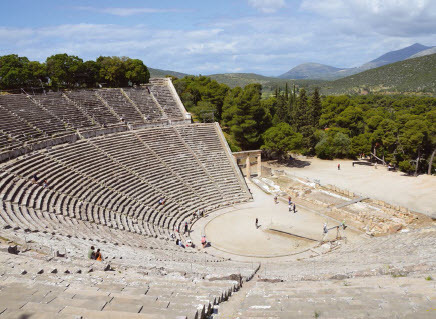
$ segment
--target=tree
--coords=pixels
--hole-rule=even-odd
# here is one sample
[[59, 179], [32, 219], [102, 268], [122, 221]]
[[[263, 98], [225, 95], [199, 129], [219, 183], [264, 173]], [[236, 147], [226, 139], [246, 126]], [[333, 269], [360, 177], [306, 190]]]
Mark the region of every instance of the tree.
[[104, 83], [110, 87], [124, 87], [128, 85], [128, 80], [126, 76], [126, 67], [125, 62], [127, 58], [123, 57], [122, 58], [114, 56], [115, 57], [105, 57], [101, 56], [97, 59], [97, 63], [99, 66], [99, 75], [100, 81]]
[[261, 104], [261, 88], [260, 84], [249, 84], [243, 89], [238, 87], [230, 91], [227, 95], [224, 101], [222, 119], [223, 124], [229, 131], [232, 136], [242, 149], [246, 150], [249, 149], [257, 148], [262, 145], [261, 134], [270, 126], [271, 118], [270, 114]]
[[302, 140], [302, 135], [294, 131], [288, 123], [280, 123], [268, 129], [263, 135], [264, 144], [261, 148], [267, 152], [276, 154], [280, 159], [286, 156], [288, 152], [292, 151], [296, 151], [300, 149]]
[[65, 53], [63, 54], [58, 54], [50, 56], [46, 60], [47, 73], [50, 79], [50, 83], [52, 87], [74, 87], [80, 85], [79, 81], [82, 69], [83, 60], [76, 56], [71, 56]]
[[127, 80], [131, 82], [134, 85], [138, 85], [148, 83], [150, 76], [148, 69], [141, 60], [137, 59], [128, 59], [123, 63], [125, 63], [125, 67], [126, 73], [125, 75]]
[[316, 128], [319, 128], [319, 122], [322, 112], [322, 108], [321, 99], [319, 93], [319, 89], [315, 88], [310, 102], [311, 118], [311, 125]]
[[426, 122], [420, 119], [413, 119], [408, 121], [400, 131], [399, 140], [403, 148], [404, 152], [408, 153], [412, 159], [416, 157], [416, 160], [411, 160], [415, 162], [415, 170], [414, 175], [416, 176], [418, 174], [419, 164], [422, 157], [422, 153], [428, 140], [428, 136], [429, 132], [428, 126]]
[[35, 61], [30, 61], [25, 57], [20, 57], [15, 54], [0, 56], [0, 89], [16, 89], [34, 86], [40, 86], [41, 84], [46, 82], [47, 78], [45, 66]]
[[297, 131], [302, 127], [308, 125], [310, 121], [310, 117], [308, 104], [308, 100], [307, 98], [305, 89], [301, 89], [300, 92], [295, 108], [292, 121], [293, 126], [296, 127]]
[[79, 72], [78, 79], [80, 86], [83, 86], [91, 88], [96, 86], [96, 85], [99, 81], [99, 70], [100, 72], [99, 64], [96, 62], [91, 60], [83, 63], [81, 67]]

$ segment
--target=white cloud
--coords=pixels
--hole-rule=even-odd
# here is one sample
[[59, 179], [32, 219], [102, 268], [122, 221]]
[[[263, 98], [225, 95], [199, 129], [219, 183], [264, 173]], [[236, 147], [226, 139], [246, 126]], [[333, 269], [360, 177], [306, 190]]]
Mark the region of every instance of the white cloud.
[[334, 25], [343, 31], [348, 30], [348, 32], [373, 32], [388, 36], [397, 36], [418, 35], [436, 33], [436, 1], [432, 0], [331, 0], [327, 1], [323, 0], [303, 0], [300, 9], [303, 11], [311, 12], [327, 19], [324, 23], [328, 23]]
[[286, 4], [284, 0], [248, 0], [248, 4], [251, 6], [264, 13], [273, 13], [275, 12], [279, 9], [285, 7]]
[[151, 13], [158, 13], [179, 12], [183, 12], [186, 10], [172, 9], [160, 9], [152, 8], [138, 7], [134, 8], [122, 7], [100, 7], [80, 6], [78, 7], [74, 7], [75, 9], [85, 11], [95, 12], [109, 14], [123, 17]]
[[[147, 66], [196, 74], [200, 73], [205, 74], [238, 71], [275, 75], [283, 73], [300, 63], [309, 62], [317, 62], [339, 67], [347, 67], [358, 66], [388, 51], [398, 49], [417, 42], [427, 45], [434, 45], [436, 28], [433, 28], [432, 11], [428, 1], [422, 0], [422, 8], [427, 8], [427, 12], [423, 9], [414, 9], [412, 16], [417, 15], [421, 17], [421, 21], [404, 15], [406, 11], [397, 7], [397, 14], [408, 21], [415, 21], [409, 25], [416, 30], [412, 32], [399, 32], [407, 27], [409, 22], [405, 22], [406, 26], [402, 29], [397, 26], [395, 20], [391, 20], [382, 27], [378, 27], [380, 18], [374, 20], [373, 15], [388, 16], [388, 9], [374, 2], [374, 8], [368, 4], [357, 10], [354, 6], [363, 5], [361, 1], [348, 0], [311, 1], [305, 0], [300, 10], [301, 14], [292, 13], [292, 17], [281, 15], [267, 15], [241, 16], [234, 19], [221, 18], [192, 29], [184, 29], [179, 26], [172, 28], [163, 23], [160, 27], [138, 24], [129, 26], [112, 24], [69, 24], [36, 28], [0, 27], [0, 55], [14, 53], [43, 61], [46, 57], [56, 53], [66, 53], [80, 56], [84, 59], [94, 59], [101, 55], [127, 56], [142, 59]], [[368, 18], [357, 17], [359, 14]]]

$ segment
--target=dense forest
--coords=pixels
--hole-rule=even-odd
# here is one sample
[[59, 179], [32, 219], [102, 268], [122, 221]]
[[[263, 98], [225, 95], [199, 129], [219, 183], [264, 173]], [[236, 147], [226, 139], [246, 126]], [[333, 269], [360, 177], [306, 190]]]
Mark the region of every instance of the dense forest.
[[185, 106], [197, 121], [219, 121], [225, 133], [232, 150], [263, 149], [267, 156], [285, 158], [289, 152], [297, 152], [308, 155], [315, 155], [323, 159], [344, 158], [355, 158], [361, 154], [373, 154], [386, 163], [394, 165], [403, 171], [412, 174], [434, 172], [433, 165], [436, 149], [436, 98], [426, 97], [393, 95], [337, 96], [321, 96], [316, 88], [308, 94], [305, 89], [287, 88], [281, 91], [276, 90], [273, 96], [262, 99], [262, 88], [260, 84], [249, 84], [243, 88], [239, 87], [231, 88], [207, 77], [188, 76], [181, 79], [174, 79], [174, 84]]
[[20, 90], [21, 88], [40, 87], [45, 87], [53, 89], [66, 88], [90, 88], [98, 86], [117, 87], [147, 83], [150, 76], [148, 69], [141, 60], [124, 57], [105, 57], [101, 56], [95, 60], [84, 61], [80, 57], [64, 54], [53, 55], [47, 58], [45, 62], [31, 61], [26, 57], [20, 57], [15, 54], [0, 56], [0, 90]]

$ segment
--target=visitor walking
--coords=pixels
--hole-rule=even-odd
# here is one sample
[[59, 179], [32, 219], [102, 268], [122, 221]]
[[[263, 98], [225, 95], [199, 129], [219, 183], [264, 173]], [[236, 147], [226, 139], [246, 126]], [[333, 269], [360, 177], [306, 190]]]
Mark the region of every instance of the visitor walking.
[[258, 218], [256, 218], [255, 223], [256, 230], [258, 227]]
[[294, 202], [293, 207], [293, 212], [296, 213], [296, 206]]
[[340, 170], [340, 164], [338, 164], [337, 168], [338, 166], [338, 170]]

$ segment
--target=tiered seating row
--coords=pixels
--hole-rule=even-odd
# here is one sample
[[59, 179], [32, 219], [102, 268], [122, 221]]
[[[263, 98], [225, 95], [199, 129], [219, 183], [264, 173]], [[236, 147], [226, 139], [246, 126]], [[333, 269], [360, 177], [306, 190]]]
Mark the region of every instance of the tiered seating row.
[[103, 89], [96, 92], [98, 93], [106, 102], [120, 117], [126, 121], [131, 123], [140, 122], [144, 123], [144, 116], [136, 110], [132, 103], [130, 103], [122, 93], [121, 89]]
[[113, 114], [110, 111], [104, 104], [96, 95], [94, 90], [83, 90], [81, 91], [75, 91], [65, 92], [66, 97], [75, 103], [82, 109], [98, 123], [103, 126], [106, 125], [119, 124], [119, 119]]
[[54, 93], [50, 93], [43, 95], [37, 95], [32, 98], [43, 107], [66, 123], [75, 128], [91, 127], [95, 125], [87, 116], [83, 113], [69, 100], [65, 98], [62, 93], [58, 92]]
[[153, 86], [150, 87], [150, 90], [169, 118], [173, 119], [184, 118], [178, 105], [170, 91], [169, 87], [164, 84], [160, 84], [159, 82], [155, 82]]
[[[39, 213], [44, 214], [47, 220], [54, 220], [54, 225], [67, 222], [55, 221], [60, 218], [68, 220], [72, 226], [79, 221], [97, 224], [144, 235], [166, 238], [175, 230], [180, 230], [181, 226], [198, 209], [210, 210], [250, 198], [239, 188], [236, 173], [231, 176], [230, 167], [225, 179], [220, 179], [217, 172], [209, 172], [212, 164], [203, 165], [204, 158], [199, 159], [177, 131], [187, 132], [187, 128], [168, 127], [138, 130], [84, 140], [42, 153], [36, 153], [3, 166], [0, 187], [2, 202], [3, 222], [8, 225], [16, 225], [20, 220], [24, 229], [43, 229], [50, 228], [46, 222], [40, 223], [30, 221], [27, 215]], [[214, 141], [210, 141], [210, 149], [219, 147], [219, 140], [217, 134]], [[231, 188], [239, 194], [230, 193], [226, 188], [232, 183], [237, 185]], [[35, 173], [39, 179], [36, 183], [31, 181]], [[225, 154], [221, 154], [220, 161], [226, 161]], [[214, 124], [207, 124], [212, 131], [215, 129]], [[161, 199], [165, 199], [165, 204], [158, 203]], [[48, 185], [42, 185], [46, 179]]]
[[[0, 149], [9, 149], [22, 146], [23, 142], [35, 142], [39, 140], [74, 134], [77, 129], [84, 130], [92, 130], [103, 127], [128, 123], [133, 124], [144, 124], [156, 122], [168, 122], [168, 120], [183, 120], [184, 116], [170, 90], [168, 80], [162, 80], [143, 88], [111, 89], [89, 90], [72, 91], [63, 93], [58, 92], [32, 96], [24, 94], [0, 95], [0, 133], [13, 138], [22, 143], [10, 143], [7, 138], [0, 137]], [[159, 104], [155, 102], [151, 92], [156, 92]]]
[[129, 89], [123, 89], [126, 94], [129, 98], [145, 116], [147, 120], [158, 120], [166, 117], [159, 108], [154, 101], [151, 96], [151, 94], [148, 89], [140, 88], [133, 88]]
[[220, 142], [218, 134], [214, 125], [209, 125], [195, 124], [197, 125], [181, 126], [176, 127], [177, 132], [182, 136], [184, 140], [194, 152], [209, 173], [213, 180], [218, 184], [220, 189], [226, 198], [232, 199], [236, 200], [246, 195], [244, 190], [239, 183], [235, 183], [235, 172]]
[[[22, 94], [17, 95], [0, 95], [0, 106], [16, 116], [14, 118], [16, 124], [19, 124], [20, 130], [28, 130], [28, 126], [35, 128], [39, 131], [44, 133], [48, 137], [52, 137], [55, 135], [62, 135], [72, 133], [71, 129], [67, 128], [63, 122], [58, 118], [54, 116], [36, 104], [32, 102], [30, 98]], [[18, 123], [17, 118], [20, 120]]]

